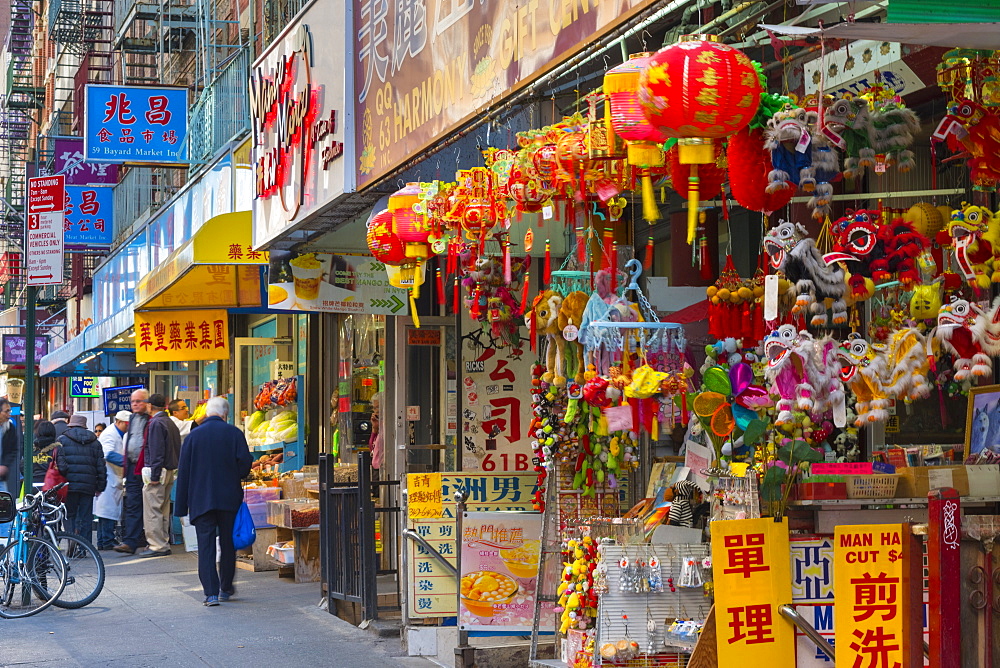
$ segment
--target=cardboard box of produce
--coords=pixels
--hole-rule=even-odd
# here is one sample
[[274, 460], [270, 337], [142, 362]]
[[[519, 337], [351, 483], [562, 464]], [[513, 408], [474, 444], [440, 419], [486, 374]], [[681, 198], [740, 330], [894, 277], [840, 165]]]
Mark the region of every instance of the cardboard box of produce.
[[962, 497], [970, 495], [968, 471], [966, 466], [953, 466], [907, 467], [899, 469], [900, 477], [895, 497], [900, 498], [926, 498], [930, 489], [949, 487], [956, 489]]

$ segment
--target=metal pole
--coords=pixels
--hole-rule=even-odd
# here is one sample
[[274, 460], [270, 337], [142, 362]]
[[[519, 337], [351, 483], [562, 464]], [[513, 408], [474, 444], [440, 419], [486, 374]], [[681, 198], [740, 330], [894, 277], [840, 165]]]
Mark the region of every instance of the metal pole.
[[22, 411], [24, 419], [23, 472], [24, 490], [27, 494], [32, 489], [33, 455], [33, 418], [35, 410], [35, 356], [36, 314], [37, 286], [26, 286], [26, 350], [24, 395], [22, 399]]

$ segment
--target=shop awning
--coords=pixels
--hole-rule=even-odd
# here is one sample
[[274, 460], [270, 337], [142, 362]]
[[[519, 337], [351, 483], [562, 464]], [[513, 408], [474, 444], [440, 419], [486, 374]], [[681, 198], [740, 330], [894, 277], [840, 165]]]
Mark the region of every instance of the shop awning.
[[268, 263], [268, 252], [251, 250], [252, 212], [238, 212], [218, 216], [206, 221], [191, 239], [178, 248], [159, 266], [141, 280], [136, 289], [136, 311], [172, 309], [261, 307], [260, 267]]
[[1000, 50], [1000, 23], [856, 23], [844, 22], [822, 28], [813, 28], [796, 26], [761, 24], [760, 27], [780, 35], [801, 36], [820, 36], [833, 39], [871, 40], [944, 47], [959, 47], [973, 49]]

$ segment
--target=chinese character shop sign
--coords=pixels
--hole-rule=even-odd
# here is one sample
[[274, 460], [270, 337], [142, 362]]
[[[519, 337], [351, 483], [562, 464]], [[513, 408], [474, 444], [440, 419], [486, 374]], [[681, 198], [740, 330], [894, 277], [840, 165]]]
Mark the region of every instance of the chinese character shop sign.
[[920, 578], [921, 554], [912, 552], [909, 524], [837, 526], [835, 530], [834, 567], [836, 650], [839, 665], [869, 668], [908, 668], [913, 665], [922, 665], [921, 617], [912, 613], [911, 581], [915, 580], [910, 570], [916, 567], [916, 579]]
[[792, 625], [780, 616], [778, 607], [792, 600], [788, 529], [786, 523], [767, 518], [712, 522], [712, 561], [715, 583], [718, 666], [795, 666], [795, 643]]
[[227, 310], [223, 309], [185, 311], [135, 312], [135, 342], [137, 363], [226, 359], [230, 354]]
[[84, 135], [84, 154], [87, 161], [110, 163], [187, 163], [188, 91], [184, 87], [150, 87], [103, 85], [91, 84], [86, 86], [86, 131]]
[[263, 245], [319, 207], [345, 192], [343, 155], [345, 151], [342, 113], [344, 96], [343, 68], [344, 54], [342, 49], [338, 52], [336, 42], [343, 39], [343, 34], [324, 30], [322, 47], [315, 49], [307, 20], [318, 25], [336, 24], [336, 8], [319, 3], [312, 6], [296, 29], [290, 31], [280, 40], [254, 65], [250, 83], [250, 100], [255, 184], [254, 247]]
[[112, 186], [66, 186], [66, 199], [64, 225], [65, 245], [73, 247], [110, 247], [114, 230], [113, 221], [114, 196]]
[[25, 241], [25, 250], [27, 269], [27, 285], [32, 286], [55, 285], [61, 284], [63, 279], [64, 224], [65, 188], [64, 176], [56, 176], [28, 178], [28, 184]]

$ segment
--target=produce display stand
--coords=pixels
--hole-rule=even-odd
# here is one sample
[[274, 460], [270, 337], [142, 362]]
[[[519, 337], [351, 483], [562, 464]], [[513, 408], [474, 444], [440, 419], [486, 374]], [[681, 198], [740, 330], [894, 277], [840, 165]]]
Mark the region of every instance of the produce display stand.
[[301, 469], [305, 459], [304, 455], [306, 434], [304, 396], [302, 390], [304, 386], [304, 376], [298, 375], [291, 378], [296, 384], [297, 391], [294, 403], [281, 406], [271, 403], [261, 407], [254, 406], [255, 410], [294, 409], [296, 413], [297, 437], [296, 441], [268, 443], [250, 446], [251, 453], [257, 461], [265, 455], [282, 452], [282, 460], [277, 466], [277, 471], [281, 473]]

